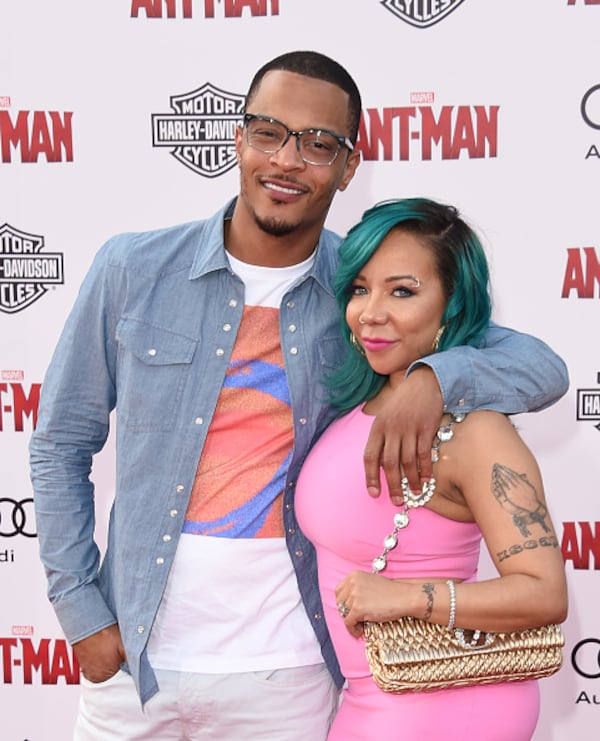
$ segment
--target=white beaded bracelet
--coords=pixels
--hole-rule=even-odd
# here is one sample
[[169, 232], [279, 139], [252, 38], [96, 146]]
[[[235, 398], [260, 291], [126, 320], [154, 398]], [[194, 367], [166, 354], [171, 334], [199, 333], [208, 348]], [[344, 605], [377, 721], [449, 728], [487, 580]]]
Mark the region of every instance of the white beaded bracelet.
[[447, 627], [449, 630], [453, 630], [455, 625], [456, 609], [456, 591], [454, 582], [451, 580], [447, 580], [446, 583], [449, 589], [450, 595], [449, 619]]

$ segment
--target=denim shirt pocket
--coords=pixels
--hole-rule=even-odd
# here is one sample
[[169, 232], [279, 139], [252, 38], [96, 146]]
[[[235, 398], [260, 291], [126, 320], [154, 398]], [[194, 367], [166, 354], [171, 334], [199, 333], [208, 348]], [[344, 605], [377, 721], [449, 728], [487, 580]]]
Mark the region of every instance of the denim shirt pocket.
[[138, 319], [124, 318], [119, 322], [116, 333], [119, 346], [118, 382], [119, 394], [117, 401], [118, 422], [125, 424], [129, 429], [144, 432], [172, 430], [178, 417], [183, 393], [191, 371], [198, 340]]
[[347, 354], [347, 347], [344, 341], [339, 334], [321, 337], [317, 341], [318, 365], [327, 371], [335, 370], [341, 366]]

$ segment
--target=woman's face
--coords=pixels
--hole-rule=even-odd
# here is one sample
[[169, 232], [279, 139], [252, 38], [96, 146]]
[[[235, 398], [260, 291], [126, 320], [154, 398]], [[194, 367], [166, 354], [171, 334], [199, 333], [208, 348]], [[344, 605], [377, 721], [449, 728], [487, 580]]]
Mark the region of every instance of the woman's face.
[[390, 376], [390, 384], [401, 380], [408, 366], [417, 359], [432, 352], [432, 344], [440, 325], [446, 302], [442, 285], [431, 248], [411, 234], [395, 228], [387, 235], [371, 258], [362, 268], [352, 283], [350, 300], [346, 312], [346, 319], [359, 344], [364, 348], [369, 365], [378, 373]]

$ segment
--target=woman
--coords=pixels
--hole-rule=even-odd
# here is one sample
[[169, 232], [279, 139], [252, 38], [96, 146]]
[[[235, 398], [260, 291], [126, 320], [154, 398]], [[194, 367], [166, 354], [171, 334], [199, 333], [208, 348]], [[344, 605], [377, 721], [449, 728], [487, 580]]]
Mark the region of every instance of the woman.
[[[367, 739], [525, 741], [532, 736], [539, 714], [539, 694], [536, 680], [404, 694], [386, 694], [376, 686], [369, 671], [362, 636], [364, 621], [385, 621], [408, 615], [435, 623], [498, 632], [561, 622], [566, 618], [567, 592], [560, 547], [546, 506], [541, 476], [536, 461], [506, 416], [492, 411], [474, 411], [462, 419], [444, 415], [440, 422], [442, 433], [433, 453], [434, 478], [417, 493], [404, 489], [409, 525], [398, 532], [398, 542], [378, 565], [381, 573], [373, 573], [373, 559], [383, 553], [383, 539], [392, 531], [395, 508], [386, 494], [370, 499], [364, 487], [362, 452], [373, 419], [414, 362], [436, 350], [480, 342], [491, 316], [488, 267], [480, 241], [454, 209], [423, 198], [384, 202], [367, 211], [343, 242], [335, 286], [346, 336], [355, 350], [329, 384], [331, 396], [343, 415], [329, 427], [308, 456], [298, 482], [296, 504], [299, 523], [316, 548], [325, 615], [347, 685], [329, 740]], [[498, 578], [476, 581], [481, 538], [486, 543], [499, 574]]]

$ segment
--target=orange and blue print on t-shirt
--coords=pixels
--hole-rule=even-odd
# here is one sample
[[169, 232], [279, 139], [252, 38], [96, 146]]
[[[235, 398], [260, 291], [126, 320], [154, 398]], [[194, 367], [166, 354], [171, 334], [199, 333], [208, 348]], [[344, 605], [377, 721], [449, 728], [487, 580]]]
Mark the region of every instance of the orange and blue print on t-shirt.
[[279, 310], [271, 307], [246, 306], [231, 357], [225, 380], [200, 460], [183, 528], [183, 533], [233, 538], [266, 538], [283, 536], [282, 495], [293, 444], [293, 423], [290, 397], [279, 337]]

